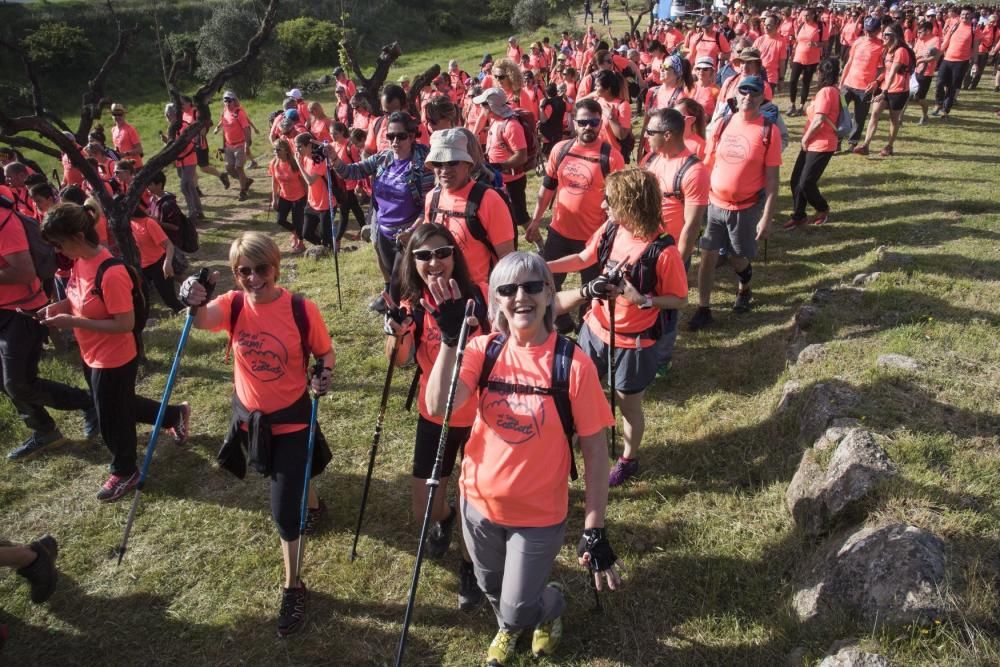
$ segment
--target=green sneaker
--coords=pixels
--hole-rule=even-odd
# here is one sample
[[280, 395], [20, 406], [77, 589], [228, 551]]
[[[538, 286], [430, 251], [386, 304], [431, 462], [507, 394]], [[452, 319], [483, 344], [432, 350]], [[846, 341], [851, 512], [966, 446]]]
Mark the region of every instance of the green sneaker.
[[509, 631], [504, 629], [500, 629], [495, 636], [489, 647], [487, 655], [487, 667], [503, 667], [514, 654], [516, 645], [522, 631]]
[[[549, 622], [538, 624], [533, 631], [532, 644], [532, 653], [535, 658], [540, 658], [544, 656], [552, 656], [561, 639], [563, 631], [563, 627], [561, 617], [557, 617]], [[546, 585], [563, 592], [563, 586], [557, 582], [550, 582]]]

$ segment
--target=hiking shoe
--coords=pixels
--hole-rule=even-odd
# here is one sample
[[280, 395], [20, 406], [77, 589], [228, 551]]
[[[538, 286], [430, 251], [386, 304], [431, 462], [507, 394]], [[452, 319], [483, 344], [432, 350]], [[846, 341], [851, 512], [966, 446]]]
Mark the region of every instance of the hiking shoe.
[[228, 173], [220, 173], [219, 179], [223, 186], [226, 190], [230, 189], [231, 185]]
[[367, 243], [371, 242], [372, 236], [372, 225], [365, 225], [360, 228], [359, 234], [359, 238], [363, 241]]
[[628, 460], [623, 457], [619, 457], [609, 475], [609, 487], [615, 487], [620, 485], [637, 474], [639, 468], [638, 459], [630, 459]]
[[381, 314], [385, 314], [388, 310], [387, 306], [383, 297], [380, 295], [369, 303], [368, 308], [370, 310]]
[[445, 520], [437, 522], [433, 525], [426, 539], [426, 547], [428, 555], [433, 558], [440, 558], [446, 553], [450, 545], [452, 538], [454, 524], [457, 513], [453, 505], [450, 505], [450, 514]]
[[714, 321], [710, 307], [699, 307], [696, 312], [689, 321], [687, 325], [688, 330], [694, 332], [711, 325]]
[[248, 193], [250, 189], [253, 184], [255, 179], [248, 177], [246, 181], [246, 185], [244, 190]]
[[672, 360], [667, 360], [662, 362], [658, 365], [657, 370], [655, 376], [656, 379], [663, 379], [667, 377], [672, 366]]
[[826, 224], [829, 220], [829, 211], [824, 212], [820, 212], [813, 218], [812, 223], [814, 225], [821, 225]]
[[942, 111], [940, 107], [938, 107], [931, 111], [930, 115], [936, 117], [940, 115]]
[[12, 461], [19, 460], [25, 460], [33, 456], [46, 447], [64, 443], [66, 440], [57, 428], [47, 433], [43, 434], [36, 431], [19, 446], [11, 451], [7, 454], [7, 459]]
[[326, 506], [321, 497], [317, 508], [307, 508], [306, 524], [304, 534], [308, 536], [312, 535], [316, 533], [320, 522], [326, 513]]
[[[546, 623], [541, 623], [536, 626], [533, 632], [532, 641], [532, 653], [535, 658], [540, 658], [546, 656], [552, 656], [562, 636], [563, 628], [561, 617], [558, 617]], [[549, 582], [546, 586], [558, 589], [562, 592], [563, 588], [558, 582]]]
[[305, 621], [308, 592], [304, 583], [300, 579], [298, 588], [283, 588], [282, 597], [277, 624], [278, 637], [284, 637], [297, 632]]
[[97, 500], [104, 502], [113, 502], [118, 500], [131, 490], [136, 487], [139, 479], [139, 472], [137, 469], [132, 475], [126, 478], [112, 473], [97, 494]]
[[29, 548], [36, 553], [36, 558], [31, 564], [17, 570], [17, 574], [27, 579], [31, 588], [31, 599], [34, 604], [43, 603], [50, 598], [55, 589], [58, 577], [55, 562], [58, 552], [58, 546], [56, 541], [51, 535], [47, 535], [30, 544]]
[[745, 290], [739, 291], [732, 307], [733, 312], [738, 313], [746, 313], [751, 309], [752, 297], [752, 290], [748, 288]]
[[487, 656], [487, 663], [488, 667], [502, 667], [513, 657], [517, 642], [522, 632], [521, 630], [512, 631], [504, 629], [499, 629], [488, 649]]
[[870, 151], [869, 147], [866, 145], [860, 145], [855, 147], [852, 151], [855, 154], [865, 156], [869, 155]]
[[791, 230], [802, 225], [806, 224], [807, 220], [805, 217], [799, 218], [792, 217], [783, 224], [783, 229], [787, 231], [787, 230]]
[[919, 126], [923, 126], [928, 124], [928, 122], [929, 122], [927, 117], [922, 117], [915, 123]]
[[99, 418], [96, 407], [92, 406], [84, 410], [84, 427], [83, 432], [85, 440], [92, 440], [101, 436]]
[[176, 446], [182, 446], [186, 444], [189, 436], [189, 428], [190, 424], [191, 408], [189, 403], [185, 401], [180, 406], [180, 414], [178, 422], [168, 430], [173, 435]]
[[460, 610], [467, 612], [472, 612], [479, 606], [484, 596], [478, 584], [472, 563], [463, 560], [460, 564], [459, 571], [459, 580], [458, 597]]
[[247, 191], [241, 189], [238, 196], [238, 201], [246, 201], [247, 197]]

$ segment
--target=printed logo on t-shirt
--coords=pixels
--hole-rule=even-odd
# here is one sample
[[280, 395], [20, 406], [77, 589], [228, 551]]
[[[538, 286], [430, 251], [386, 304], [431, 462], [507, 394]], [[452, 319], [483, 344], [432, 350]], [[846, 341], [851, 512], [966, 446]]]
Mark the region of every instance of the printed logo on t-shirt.
[[718, 158], [724, 162], [736, 165], [741, 164], [748, 159], [750, 152], [750, 145], [748, 139], [741, 134], [731, 133], [723, 135], [717, 154]]
[[266, 332], [252, 332], [241, 330], [236, 338], [237, 352], [237, 357], [245, 368], [257, 379], [263, 382], [269, 382], [283, 378], [288, 362], [288, 350], [282, 342], [274, 336]]
[[519, 445], [540, 436], [542, 427], [545, 423], [545, 405], [539, 396], [512, 394], [506, 395], [486, 390], [481, 401], [481, 411], [483, 419], [502, 440], [510, 445]]
[[592, 182], [591, 171], [584, 165], [574, 160], [565, 162], [559, 175], [559, 185], [564, 187], [571, 193], [575, 195], [581, 195], [589, 191], [592, 186]]

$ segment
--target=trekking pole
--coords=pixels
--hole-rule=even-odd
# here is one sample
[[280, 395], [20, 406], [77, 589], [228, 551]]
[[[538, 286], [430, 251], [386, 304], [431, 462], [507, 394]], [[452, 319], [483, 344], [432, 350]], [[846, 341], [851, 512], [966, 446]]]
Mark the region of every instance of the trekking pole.
[[616, 337], [615, 308], [616, 296], [608, 298], [609, 318], [610, 326], [608, 374], [608, 380], [610, 391], [610, 403], [613, 419], [614, 420], [610, 431], [610, 453], [613, 460], [616, 456], [616, 427], [617, 423], [616, 412], [615, 379], [616, 353], [615, 341]]
[[[197, 306], [190, 306], [180, 337], [150, 437], [133, 500], [128, 516], [121, 543], [117, 549], [118, 557], [117, 565], [121, 564], [127, 549], [127, 544], [141, 495], [152, 460], [160, 429], [163, 422], [180, 364], [180, 360], [191, 330], [198, 308]], [[208, 268], [202, 268], [198, 277], [198, 282], [208, 289], [208, 281], [210, 273]]]
[[603, 613], [603, 607], [597, 587], [597, 584], [594, 578], [595, 571], [592, 567], [588, 567], [588, 577], [590, 581], [590, 585], [593, 591], [596, 606], [592, 611], [599, 613]]
[[[300, 521], [296, 560], [293, 582], [299, 581], [304, 550], [305, 533], [307, 521], [308, 503], [308, 496], [311, 479], [311, 475], [317, 425], [319, 401], [319, 394], [314, 394], [312, 402], [305, 467], [305, 475], [303, 491], [300, 509]], [[323, 359], [317, 359], [312, 372], [312, 377], [319, 377], [325, 369]]]
[[338, 227], [334, 222], [333, 189], [332, 185], [333, 179], [333, 172], [331, 167], [328, 162], [327, 167], [327, 183], [329, 203], [329, 212], [331, 225], [333, 250], [337, 291], [338, 297], [338, 309], [343, 310], [339, 269], [339, 248], [338, 235], [339, 231]]
[[399, 347], [400, 338], [396, 336], [390, 356], [389, 363], [382, 392], [379, 410], [377, 417], [369, 455], [368, 467], [364, 485], [358, 519], [349, 558], [352, 563], [356, 559], [356, 551], [370, 488], [377, 451], [381, 436], [395, 366]]
[[763, 262], [766, 266], [768, 262], [767, 255], [768, 240], [765, 237], [763, 245]]
[[404, 619], [403, 628], [399, 644], [395, 663], [396, 667], [401, 667], [407, 639], [409, 626], [411, 622], [416, 593], [425, 545], [425, 540], [429, 527], [433, 503], [440, 484], [440, 476], [449, 428], [449, 424], [454, 405], [454, 399], [466, 345], [469, 327], [468, 322], [474, 311], [474, 302], [470, 299], [466, 304], [464, 317], [459, 337], [456, 360], [452, 373], [436, 456], [431, 476], [426, 482], [429, 490], [426, 508], [419, 539], [418, 547]]

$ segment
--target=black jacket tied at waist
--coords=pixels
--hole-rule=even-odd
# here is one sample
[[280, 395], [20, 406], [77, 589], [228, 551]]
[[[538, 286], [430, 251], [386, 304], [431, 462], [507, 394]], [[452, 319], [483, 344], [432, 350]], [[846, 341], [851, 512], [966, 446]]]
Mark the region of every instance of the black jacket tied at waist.
[[[311, 419], [311, 403], [308, 392], [304, 392], [294, 403], [280, 410], [267, 414], [260, 411], [250, 411], [240, 401], [234, 392], [232, 399], [232, 416], [229, 430], [217, 457], [218, 465], [241, 479], [245, 478], [248, 460], [252, 468], [262, 475], [269, 476], [272, 471], [271, 426], [279, 424], [309, 424]], [[332, 458], [332, 453], [317, 423], [311, 475], [316, 476], [323, 471]], [[241, 427], [244, 423], [248, 427], [245, 432]]]

